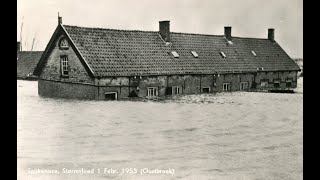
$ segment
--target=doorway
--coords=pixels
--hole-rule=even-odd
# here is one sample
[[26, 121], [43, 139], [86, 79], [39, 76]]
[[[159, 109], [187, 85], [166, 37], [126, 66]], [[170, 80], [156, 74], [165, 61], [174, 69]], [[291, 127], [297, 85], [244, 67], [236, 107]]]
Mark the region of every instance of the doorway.
[[106, 93], [105, 94], [105, 100], [117, 100], [117, 92], [108, 92]]
[[210, 88], [208, 87], [203, 87], [202, 89], [202, 93], [209, 93], [210, 92]]

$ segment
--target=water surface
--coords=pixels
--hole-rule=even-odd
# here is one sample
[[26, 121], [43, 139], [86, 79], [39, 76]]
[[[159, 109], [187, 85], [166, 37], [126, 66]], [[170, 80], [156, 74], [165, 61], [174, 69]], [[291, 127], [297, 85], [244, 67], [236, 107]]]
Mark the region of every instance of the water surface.
[[[151, 101], [143, 102], [121, 101], [91, 101], [42, 98], [37, 95], [37, 81], [17, 81], [17, 147], [18, 179], [42, 180], [87, 179], [212, 179], [233, 180], [244, 179], [248, 180], [277, 179], [302, 180], [303, 109], [302, 78], [300, 78], [297, 93], [292, 94], [259, 93], [245, 92], [225, 93], [181, 96], [158, 102]], [[90, 174], [29, 174], [28, 170], [37, 168], [44, 169], [59, 169], [66, 168], [70, 169], [85, 168], [89, 169], [110, 168], [121, 170], [121, 168], [175, 169], [174, 175], [144, 174]]]

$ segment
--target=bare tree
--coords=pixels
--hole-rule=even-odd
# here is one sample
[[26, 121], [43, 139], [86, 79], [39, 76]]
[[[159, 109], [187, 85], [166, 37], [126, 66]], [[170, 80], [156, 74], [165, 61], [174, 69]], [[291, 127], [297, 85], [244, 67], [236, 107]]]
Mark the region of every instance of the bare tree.
[[32, 51], [35, 43], [36, 37], [37, 36], [34, 36], [32, 41], [31, 50]]
[[[20, 51], [23, 51], [23, 46], [24, 48], [24, 50], [28, 50], [29, 48], [30, 47], [30, 51], [34, 51], [32, 50], [36, 47], [37, 41], [37, 34], [35, 33], [32, 39], [32, 43], [29, 42], [28, 38], [28, 34], [25, 36], [23, 36], [23, 31], [24, 21], [24, 17], [23, 15], [21, 24], [20, 39]], [[29, 45], [31, 44], [31, 48]]]
[[28, 37], [27, 35], [25, 39], [27, 40], [24, 41], [25, 49], [26, 50], [27, 50], [28, 44], [28, 40], [27, 42]]
[[22, 41], [22, 37], [23, 25], [23, 21], [24, 17], [23, 15], [21, 25], [20, 38], [20, 51], [22, 51], [22, 43], [23, 45]]

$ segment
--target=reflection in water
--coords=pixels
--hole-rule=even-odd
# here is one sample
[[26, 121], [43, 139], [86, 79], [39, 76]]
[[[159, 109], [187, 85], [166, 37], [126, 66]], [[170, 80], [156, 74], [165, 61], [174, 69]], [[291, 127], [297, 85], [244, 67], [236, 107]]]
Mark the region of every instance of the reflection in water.
[[[252, 93], [241, 92], [180, 96], [159, 102], [149, 101], [145, 102], [119, 101], [89, 101], [43, 98], [39, 97], [37, 93], [37, 82], [23, 81], [18, 80], [17, 85], [18, 111], [17, 137], [18, 179], [25, 179], [153, 179], [291, 179], [302, 179], [302, 112], [302, 77], [299, 81], [298, 93], [292, 94]], [[121, 168], [175, 169], [174, 175], [144, 174], [104, 174], [106, 173], [84, 174], [28, 174], [28, 169], [58, 169], [62, 172], [62, 168], [73, 169], [79, 168], [98, 169], [110, 168], [117, 169], [121, 172]]]

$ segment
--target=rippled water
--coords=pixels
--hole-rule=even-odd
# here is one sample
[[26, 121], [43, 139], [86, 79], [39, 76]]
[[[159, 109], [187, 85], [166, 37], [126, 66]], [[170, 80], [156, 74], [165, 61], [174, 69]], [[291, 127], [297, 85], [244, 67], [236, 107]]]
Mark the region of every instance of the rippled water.
[[[256, 180], [269, 179], [302, 179], [303, 127], [303, 108], [302, 77], [296, 94], [248, 93], [244, 92], [181, 96], [158, 102], [151, 101], [143, 102], [119, 101], [110, 102], [104, 101], [86, 101], [43, 98], [37, 95], [37, 81], [17, 81], [17, 147], [18, 179], [35, 179], [39, 180], [64, 179], [211, 179], [231, 180], [236, 179]], [[174, 169], [174, 174], [121, 174], [96, 173], [98, 169], [111, 168], [121, 171], [122, 168]], [[61, 168], [76, 169], [82, 168], [95, 170], [95, 174], [67, 174], [61, 173]], [[61, 174], [30, 174], [27, 170], [39, 169], [58, 169]]]

